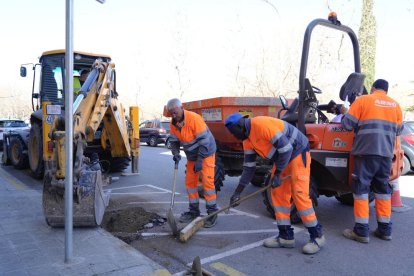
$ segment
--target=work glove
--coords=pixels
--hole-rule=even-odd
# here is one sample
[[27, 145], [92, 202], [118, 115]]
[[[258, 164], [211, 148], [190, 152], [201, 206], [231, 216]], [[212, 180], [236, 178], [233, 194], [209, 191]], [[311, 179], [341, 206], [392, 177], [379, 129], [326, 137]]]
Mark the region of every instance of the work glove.
[[173, 160], [177, 163], [181, 160], [181, 155], [179, 154], [177, 154], [173, 156]]
[[234, 192], [231, 198], [230, 199], [230, 205], [231, 207], [235, 207], [239, 205], [239, 203], [234, 203], [239, 200], [240, 200], [241, 196], [241, 194], [243, 191], [246, 185], [239, 183]]
[[194, 172], [198, 172], [202, 170], [202, 159], [200, 158], [198, 158], [195, 164], [194, 168]]
[[280, 174], [275, 174], [272, 179], [271, 183], [271, 187], [274, 188], [276, 188], [280, 186], [281, 185], [281, 181]]
[[238, 203], [234, 203], [240, 200], [241, 196], [241, 194], [236, 192], [231, 196], [230, 201], [230, 206], [233, 207], [233, 208], [238, 206], [240, 204]]

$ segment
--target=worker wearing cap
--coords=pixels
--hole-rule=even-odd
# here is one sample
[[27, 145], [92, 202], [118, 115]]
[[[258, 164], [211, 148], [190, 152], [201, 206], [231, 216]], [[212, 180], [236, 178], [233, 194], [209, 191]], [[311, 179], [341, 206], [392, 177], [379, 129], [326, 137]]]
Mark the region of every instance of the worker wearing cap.
[[[200, 215], [199, 205], [198, 184], [200, 171], [202, 176], [202, 183], [206, 205], [207, 213], [210, 214], [217, 211], [216, 198], [216, 194], [214, 182], [216, 144], [212, 134], [201, 116], [196, 113], [190, 111], [184, 110], [179, 99], [170, 99], [167, 104], [167, 109], [171, 115], [170, 132], [171, 149], [173, 156], [173, 160], [177, 162], [181, 159], [180, 152], [180, 141], [187, 158], [185, 183], [189, 200], [189, 211], [182, 214], [179, 222], [188, 223]], [[217, 221], [217, 214], [205, 222], [204, 227], [209, 228], [214, 226]]]
[[392, 225], [391, 220], [391, 197], [392, 189], [388, 181], [391, 171], [394, 145], [396, 140], [396, 136], [400, 135], [402, 128], [402, 112], [398, 103], [387, 95], [388, 89], [388, 82], [382, 79], [378, 79], [372, 84], [371, 94], [361, 96], [354, 101], [349, 110], [344, 116], [342, 123], [343, 127], [348, 130], [354, 129], [355, 135], [351, 153], [354, 158], [354, 166], [352, 178], [352, 187], [354, 198], [354, 210], [355, 224], [353, 229], [345, 229], [343, 234], [346, 238], [365, 243], [369, 242], [369, 193], [371, 188], [375, 194], [375, 207], [378, 226], [374, 234], [381, 239], [386, 240], [391, 240]]
[[225, 126], [237, 139], [243, 141], [244, 157], [243, 171], [236, 189], [230, 201], [231, 205], [240, 198], [241, 193], [245, 187], [253, 178], [256, 166], [256, 154], [273, 162], [271, 181], [272, 189], [271, 193], [279, 232], [278, 237], [265, 240], [263, 246], [273, 248], [293, 248], [295, 244], [293, 229], [290, 222], [291, 200], [292, 199], [304, 224], [310, 233], [310, 240], [303, 248], [304, 254], [313, 254], [318, 252], [325, 243], [325, 238], [322, 233], [322, 227], [318, 222], [309, 196], [310, 166], [311, 159], [309, 152], [308, 139], [295, 127], [279, 119], [263, 116], [248, 118], [236, 112], [228, 116], [225, 121]]

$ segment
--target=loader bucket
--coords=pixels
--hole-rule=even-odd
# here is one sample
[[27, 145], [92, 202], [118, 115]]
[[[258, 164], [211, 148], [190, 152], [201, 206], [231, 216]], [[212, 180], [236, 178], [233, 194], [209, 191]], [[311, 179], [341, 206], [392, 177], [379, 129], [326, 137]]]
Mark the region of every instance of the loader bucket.
[[[73, 227], [92, 227], [99, 226], [102, 221], [105, 209], [109, 201], [109, 195], [103, 192], [101, 171], [82, 171], [79, 180], [77, 198], [78, 198], [78, 202], [74, 200], [73, 205]], [[47, 224], [52, 227], [64, 227], [65, 221], [64, 188], [52, 185], [49, 176], [45, 176], [43, 192], [43, 208]]]

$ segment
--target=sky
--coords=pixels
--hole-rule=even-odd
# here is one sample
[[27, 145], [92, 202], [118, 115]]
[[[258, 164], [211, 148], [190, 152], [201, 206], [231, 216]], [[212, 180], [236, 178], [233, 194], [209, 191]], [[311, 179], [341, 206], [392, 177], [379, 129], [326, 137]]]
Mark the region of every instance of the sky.
[[[297, 89], [297, 82], [286, 83], [285, 78], [293, 79], [298, 74], [303, 35], [306, 25], [316, 18], [326, 18], [331, 9], [337, 12], [340, 21], [358, 33], [362, 1], [356, 0], [293, 0], [289, 1], [277, 0], [269, 1], [253, 0], [107, 0], [105, 5], [91, 0], [74, 0], [74, 50], [106, 54], [111, 56], [116, 65], [117, 73], [117, 86], [121, 101], [127, 106], [134, 104], [140, 106], [143, 120], [161, 116], [163, 106], [170, 98], [179, 97], [184, 101], [223, 96], [267, 95], [272, 91], [276, 94], [293, 94]], [[31, 77], [23, 79], [19, 75], [20, 64], [37, 61], [43, 51], [65, 48], [65, 0], [24, 0], [8, 1], [2, 0], [0, 12], [0, 29], [2, 61], [0, 68], [0, 91], [4, 96], [0, 100], [0, 108], [7, 100], [30, 104]], [[377, 58], [376, 77], [388, 79], [391, 84], [403, 84], [414, 80], [412, 74], [414, 35], [414, 0], [376, 0], [374, 13], [377, 21]], [[324, 78], [337, 79], [341, 85], [346, 77], [332, 72]]]

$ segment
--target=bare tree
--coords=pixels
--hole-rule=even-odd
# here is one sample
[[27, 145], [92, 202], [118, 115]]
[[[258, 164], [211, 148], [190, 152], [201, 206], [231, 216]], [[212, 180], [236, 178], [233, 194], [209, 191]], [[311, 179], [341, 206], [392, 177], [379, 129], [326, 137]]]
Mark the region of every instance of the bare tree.
[[359, 35], [361, 58], [361, 65], [363, 73], [366, 75], [365, 84], [366, 87], [370, 87], [374, 80], [375, 74], [375, 68], [376, 46], [376, 20], [373, 14], [374, 0], [363, 0], [361, 20], [359, 31]]

